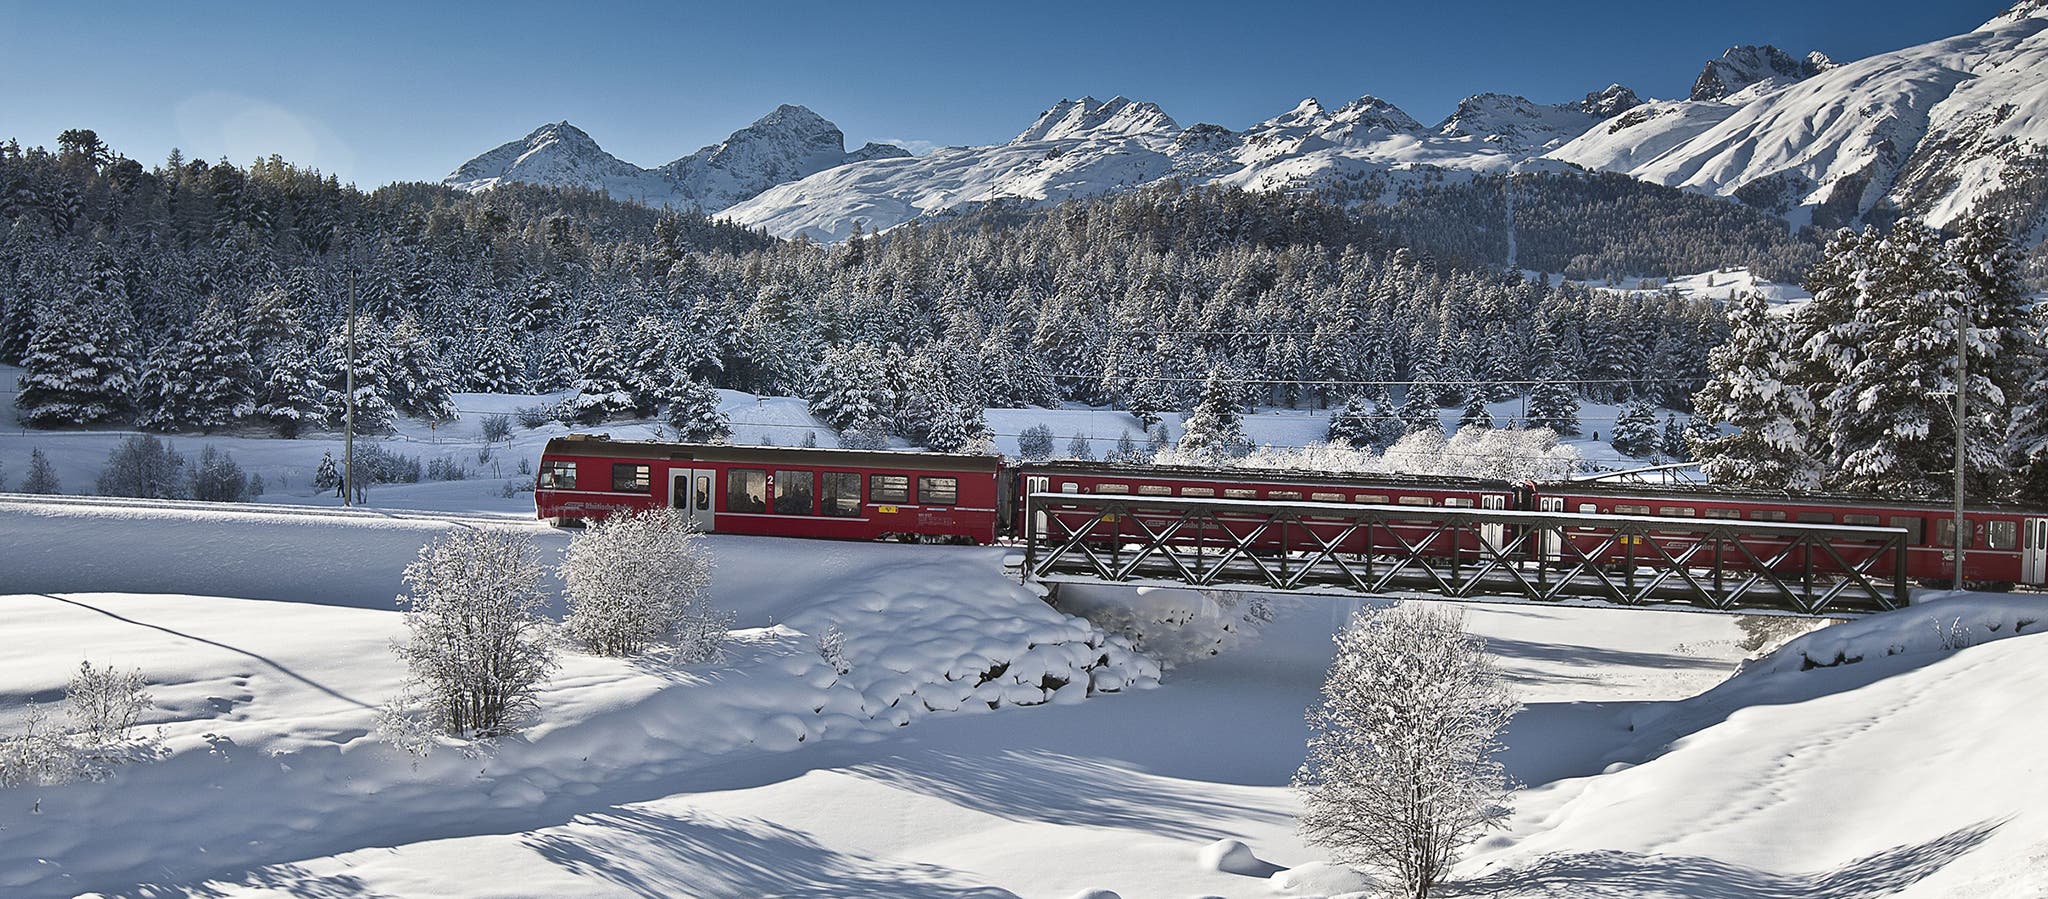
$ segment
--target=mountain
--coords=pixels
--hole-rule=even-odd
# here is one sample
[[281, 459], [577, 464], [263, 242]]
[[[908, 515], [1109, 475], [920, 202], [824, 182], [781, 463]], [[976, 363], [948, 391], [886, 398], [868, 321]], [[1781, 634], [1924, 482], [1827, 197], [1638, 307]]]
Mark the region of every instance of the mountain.
[[475, 192], [509, 182], [602, 189], [616, 199], [677, 208], [719, 210], [776, 185], [844, 164], [910, 156], [907, 150], [887, 144], [870, 143], [851, 153], [845, 150], [843, 133], [833, 124], [803, 106], [783, 105], [722, 141], [653, 169], [640, 168], [606, 153], [589, 135], [565, 121], [541, 126], [521, 140], [510, 142], [470, 160], [444, 179], [450, 186]]
[[1570, 140], [1596, 123], [1641, 102], [1628, 88], [1612, 86], [1572, 102], [1548, 106], [1508, 95], [1488, 94], [1468, 99], [1446, 121], [1427, 128], [1389, 102], [1367, 95], [1331, 111], [1315, 98], [1304, 99], [1291, 110], [1238, 132], [1205, 122], [1183, 128], [1156, 105], [1127, 98], [1060, 100], [1006, 144], [984, 147], [945, 148], [922, 157], [853, 164], [778, 185], [724, 210], [723, 215], [780, 236], [833, 241], [847, 236], [857, 221], [870, 230], [997, 199], [1042, 203], [1123, 190], [1166, 178], [1263, 190], [1332, 187], [1383, 177], [1429, 179], [1509, 170]]
[[1831, 227], [1912, 215], [1939, 227], [1975, 210], [2011, 215], [2030, 241], [2047, 231], [2048, 157], [2048, 3], [2028, 0], [1971, 32], [1838, 65], [1813, 56], [1802, 62], [1772, 48], [1736, 48], [1704, 70], [1691, 100], [1647, 104], [1604, 123], [1549, 154], [1550, 159], [1735, 199], [1784, 215], [1791, 223]]

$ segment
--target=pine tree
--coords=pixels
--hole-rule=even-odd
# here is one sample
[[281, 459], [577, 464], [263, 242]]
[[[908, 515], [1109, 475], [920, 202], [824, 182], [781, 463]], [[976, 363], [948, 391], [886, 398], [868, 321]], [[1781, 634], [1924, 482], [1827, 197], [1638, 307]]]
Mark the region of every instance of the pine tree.
[[1573, 437], [1579, 435], [1579, 395], [1568, 386], [1553, 380], [1537, 381], [1535, 389], [1529, 391], [1529, 428], [1548, 428], [1562, 436]]
[[1077, 433], [1069, 442], [1066, 453], [1067, 458], [1078, 461], [1094, 461], [1094, 455], [1089, 439]]
[[61, 490], [59, 480], [43, 451], [39, 448], [32, 449], [25, 479], [20, 486], [21, 492], [29, 494], [58, 494]]
[[1213, 466], [1221, 466], [1250, 452], [1252, 445], [1244, 430], [1238, 388], [1225, 379], [1221, 365], [1210, 370], [1194, 409], [1185, 422], [1177, 449]]
[[1365, 447], [1377, 442], [1379, 431], [1366, 408], [1364, 396], [1354, 393], [1347, 398], [1344, 406], [1330, 417], [1326, 438], [1330, 443], [1341, 443], [1356, 447]]
[[1488, 429], [1493, 428], [1493, 419], [1485, 403], [1485, 394], [1476, 392], [1467, 402], [1458, 424], [1459, 429], [1469, 428]]
[[[1728, 313], [1731, 335], [1726, 343], [1709, 354], [1709, 382], [1694, 399], [1692, 452], [1711, 482], [1734, 486], [1757, 486], [1772, 489], [1812, 489], [1820, 484], [1820, 469], [1809, 449], [1809, 438], [1815, 433], [1817, 411], [1798, 378], [1803, 363], [1784, 320], [1772, 314], [1761, 295], [1745, 294], [1734, 299]], [[1725, 436], [1709, 429], [1721, 421], [1739, 429]]]
[[1144, 456], [1140, 451], [1129, 431], [1125, 430], [1120, 434], [1119, 438], [1110, 454], [1106, 457], [1107, 461], [1123, 464], [1136, 464], [1144, 462]]
[[1611, 445], [1618, 451], [1629, 456], [1644, 457], [1656, 451], [1659, 445], [1660, 434], [1657, 425], [1654, 406], [1646, 402], [1638, 401], [1627, 405], [1618, 417], [1611, 435]]
[[224, 305], [216, 301], [209, 303], [186, 338], [152, 355], [149, 378], [156, 400], [140, 424], [145, 427], [168, 431], [194, 428], [209, 432], [242, 421], [256, 411], [251, 389], [254, 368], [237, 322]]
[[1667, 415], [1659, 442], [1659, 452], [1668, 459], [1675, 461], [1691, 461], [1692, 457], [1688, 442], [1686, 430], [1673, 415]]
[[90, 286], [41, 310], [22, 363], [16, 406], [21, 423], [38, 428], [96, 424], [110, 421], [127, 412], [134, 383], [134, 365], [125, 342], [126, 327], [119, 321], [126, 313], [112, 307], [112, 300]]
[[271, 424], [282, 437], [291, 438], [326, 419], [330, 412], [327, 402], [328, 393], [321, 384], [310, 355], [303, 345], [288, 343], [276, 349], [268, 359], [266, 379], [257, 392], [255, 416]]
[[574, 386], [576, 394], [567, 401], [565, 413], [570, 421], [585, 425], [591, 425], [610, 420], [633, 417], [637, 414], [637, 400], [610, 330], [600, 328], [582, 351], [580, 360], [579, 377]]
[[1410, 386], [1404, 401], [1396, 414], [1403, 426], [1403, 434], [1411, 434], [1426, 431], [1442, 432], [1442, 425], [1438, 407], [1430, 389], [1424, 384], [1415, 384]]
[[730, 417], [720, 409], [720, 397], [717, 391], [709, 385], [679, 373], [667, 392], [667, 420], [683, 441], [706, 443], [725, 442], [731, 435]]

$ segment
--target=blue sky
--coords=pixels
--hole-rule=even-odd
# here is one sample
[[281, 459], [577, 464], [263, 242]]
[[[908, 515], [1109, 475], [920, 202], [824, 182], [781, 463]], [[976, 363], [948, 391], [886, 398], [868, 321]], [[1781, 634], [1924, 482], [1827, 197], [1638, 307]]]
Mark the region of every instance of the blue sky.
[[1712, 3], [1527, 0], [1523, 2], [1085, 3], [1044, 0], [1020, 3], [431, 3], [46, 3], [0, 0], [0, 136], [48, 146], [65, 127], [93, 127], [120, 152], [154, 164], [174, 145], [193, 156], [247, 161], [273, 150], [361, 184], [439, 179], [467, 158], [557, 119], [574, 121], [614, 155], [641, 165], [657, 165], [713, 142], [784, 102], [805, 104], [841, 126], [853, 146], [870, 139], [972, 145], [1005, 141], [1061, 97], [1124, 95], [1156, 102], [1184, 125], [1204, 120], [1239, 129], [1314, 96], [1333, 106], [1371, 92], [1428, 124], [1440, 120], [1466, 95], [1495, 90], [1558, 103], [1619, 80], [1646, 96], [1682, 96], [1705, 61], [1736, 43], [1772, 43], [1798, 53], [1817, 48], [1843, 61], [1964, 31], [1998, 14], [2009, 0], [1722, 0]]

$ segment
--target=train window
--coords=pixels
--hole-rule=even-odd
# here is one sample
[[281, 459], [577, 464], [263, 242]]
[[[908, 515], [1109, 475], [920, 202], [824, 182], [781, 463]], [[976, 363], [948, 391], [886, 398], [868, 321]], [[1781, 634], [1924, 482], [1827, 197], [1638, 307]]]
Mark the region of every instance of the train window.
[[2008, 520], [1993, 520], [1988, 522], [1987, 540], [1990, 549], [2012, 549], [2017, 547], [2017, 526], [2015, 522]]
[[544, 489], [560, 489], [571, 490], [576, 489], [576, 463], [564, 461], [546, 461], [541, 467], [538, 485]]
[[615, 463], [612, 467], [612, 491], [644, 493], [650, 492], [650, 466], [645, 464]]
[[821, 477], [821, 510], [824, 515], [834, 517], [857, 517], [861, 514], [860, 475], [854, 472], [822, 472]]
[[870, 475], [869, 484], [869, 502], [874, 503], [910, 503], [908, 476], [898, 475], [878, 475]]
[[1185, 497], [1213, 497], [1217, 494], [1214, 488], [1206, 487], [1197, 487], [1192, 486], [1181, 488], [1180, 494]]
[[1137, 489], [1138, 494], [1149, 496], [1170, 496], [1172, 493], [1172, 488], [1165, 485], [1140, 485]]
[[1650, 507], [1646, 505], [1626, 504], [1616, 504], [1613, 508], [1614, 514], [1621, 515], [1647, 515], [1651, 514]]
[[1126, 484], [1116, 483], [1100, 483], [1094, 486], [1093, 491], [1098, 494], [1130, 494], [1130, 486]]
[[1718, 519], [1740, 519], [1740, 510], [1736, 509], [1716, 508], [1708, 508], [1703, 511], [1704, 517]]
[[1951, 548], [1955, 545], [1956, 539], [1955, 523], [1953, 519], [1945, 517], [1935, 519], [1935, 534], [1932, 542], [1934, 546]]
[[1390, 499], [1387, 495], [1365, 494], [1361, 494], [1354, 497], [1355, 502], [1363, 504], [1384, 505], [1389, 504]]
[[1690, 507], [1659, 507], [1658, 514], [1664, 517], [1696, 517], [1695, 509]]
[[1876, 526], [1880, 524], [1881, 519], [1878, 515], [1851, 513], [1843, 515], [1842, 522], [1849, 525]]
[[953, 505], [958, 503], [957, 491], [958, 479], [951, 477], [922, 477], [918, 478], [919, 502], [925, 505]]
[[1060, 492], [1070, 494], [1078, 493], [1078, 485], [1074, 482], [1062, 482]]
[[1835, 522], [1833, 514], [1825, 512], [1801, 512], [1796, 515], [1796, 520], [1801, 523], [1812, 523], [1831, 524]]
[[727, 511], [738, 513], [763, 513], [767, 512], [766, 495], [766, 474], [765, 470], [732, 469], [727, 472], [726, 492], [727, 496], [725, 507]]
[[1293, 490], [1270, 490], [1268, 493], [1268, 498], [1276, 500], [1299, 500], [1303, 498], [1302, 492]]
[[776, 514], [797, 515], [808, 515], [813, 513], [813, 473], [806, 470], [777, 470], [774, 474], [774, 510]]
[[1343, 495], [1338, 493], [1320, 492], [1314, 492], [1309, 495], [1311, 500], [1317, 502], [1329, 502], [1340, 503], [1345, 501]]
[[1599, 514], [1599, 509], [1596, 503], [1581, 503], [1578, 507], [1578, 514], [1586, 515]]
[[1788, 519], [1786, 513], [1780, 510], [1773, 510], [1766, 509], [1762, 510], [1753, 510], [1750, 516], [1752, 520], [1763, 521], [1784, 521]]
[[700, 474], [694, 478], [694, 509], [698, 511], [707, 511], [711, 509], [711, 475]]
[[1258, 494], [1257, 490], [1237, 488], [1226, 488], [1223, 492], [1225, 498], [1234, 499], [1258, 499]]
[[1457, 497], [1447, 497], [1444, 501], [1444, 506], [1455, 508], [1471, 508], [1475, 505], [1473, 500], [1469, 498]]
[[1398, 505], [1419, 506], [1429, 506], [1433, 504], [1429, 496], [1400, 496], [1397, 501]]
[[1924, 527], [1924, 518], [1917, 516], [1892, 516], [1889, 521], [1890, 527], [1903, 528], [1908, 532], [1906, 542], [1910, 545], [1915, 545], [1923, 543]]

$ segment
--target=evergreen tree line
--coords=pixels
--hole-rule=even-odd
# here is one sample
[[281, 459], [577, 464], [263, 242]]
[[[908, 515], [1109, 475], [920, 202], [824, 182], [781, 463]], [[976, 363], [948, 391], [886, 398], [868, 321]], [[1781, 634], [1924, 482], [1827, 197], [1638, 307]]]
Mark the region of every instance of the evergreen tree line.
[[133, 421], [163, 431], [268, 425], [281, 433], [334, 424], [341, 408], [350, 283], [354, 283], [357, 424], [374, 432], [398, 416], [452, 416], [451, 391], [572, 392], [560, 416], [587, 423], [669, 407], [672, 421], [716, 430], [714, 386], [807, 397], [829, 422], [870, 442], [895, 433], [938, 447], [975, 439], [983, 407], [1078, 401], [1122, 406], [1149, 420], [1168, 409], [1191, 410], [1210, 371], [1247, 388], [1246, 402], [1322, 407], [1361, 391], [1422, 410], [1507, 398], [1527, 389], [1557, 406], [1580, 397], [1681, 406], [1705, 378], [1704, 355], [1726, 329], [1714, 304], [1668, 297], [1624, 297], [1541, 285], [1486, 270], [1448, 268], [1407, 250], [1384, 250], [1367, 223], [1320, 198], [1167, 184], [1026, 213], [1000, 207], [827, 246], [781, 241], [697, 216], [655, 212], [585, 192], [511, 186], [475, 196], [415, 183], [364, 192], [274, 158], [245, 168], [172, 159], [149, 170], [109, 152], [87, 133], [67, 132], [57, 152], [0, 147], [8, 223], [0, 239], [0, 360], [25, 366], [20, 407], [32, 426]]
[[[2042, 343], [2043, 320], [2026, 302], [2020, 283], [2021, 259], [1999, 222], [1983, 217], [1966, 220], [1945, 236], [1907, 219], [1885, 231], [1839, 232], [1806, 280], [1814, 299], [1788, 315], [1750, 297], [1730, 309], [1731, 338], [1710, 355], [1711, 380], [1696, 399], [1694, 448], [1714, 482], [1777, 489], [1822, 489], [1906, 498], [1945, 499], [1954, 494], [1957, 390], [1965, 392], [1965, 494], [1976, 501], [2048, 502], [2048, 351]], [[1710, 422], [1734, 425], [1732, 434], [1707, 429]], [[1967, 361], [1957, 359], [1960, 339]]]

